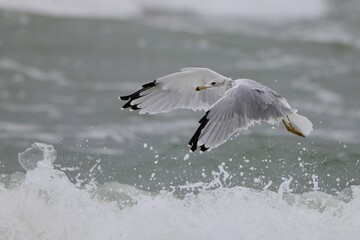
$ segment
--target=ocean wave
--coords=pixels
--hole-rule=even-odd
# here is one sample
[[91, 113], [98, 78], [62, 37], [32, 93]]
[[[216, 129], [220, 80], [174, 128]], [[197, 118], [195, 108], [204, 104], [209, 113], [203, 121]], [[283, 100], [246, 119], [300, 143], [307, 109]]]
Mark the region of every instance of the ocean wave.
[[47, 116], [51, 118], [58, 119], [62, 117], [62, 112], [57, 109], [55, 105], [45, 103], [43, 104], [20, 104], [9, 102], [4, 101], [0, 103], [0, 109], [6, 111], [14, 113], [29, 113], [38, 114], [43, 113], [47, 115]]
[[[42, 82], [51, 82], [57, 85], [62, 86], [68, 86], [70, 82], [70, 80], [63, 76], [61, 72], [56, 71], [52, 71], [46, 72], [39, 69], [35, 67], [25, 65], [10, 59], [0, 59], [0, 70], [13, 72], [16, 78], [15, 77], [16, 81], [22, 82], [24, 80], [24, 76], [35, 81]], [[16, 74], [21, 74], [19, 75], [15, 75]], [[1, 1], [0, 4], [1, 6]]]
[[318, 18], [327, 13], [327, 0], [321, 0], [292, 1], [286, 0], [241, 0], [243, 1], [228, 0], [219, 2], [215, 0], [205, 1], [196, 1], [184, 0], [172, 1], [158, 0], [154, 1], [146, 0], [99, 1], [77, 0], [65, 0], [59, 1], [55, 4], [50, 0], [20, 0], [16, 1], [8, 0], [0, 0], [0, 8], [11, 10], [31, 12], [49, 15], [58, 16], [86, 17], [93, 18], [113, 18], [122, 19], [135, 18], [151, 12], [170, 13], [170, 14], [179, 13], [188, 13], [204, 17], [247, 18], [257, 20], [263, 20], [267, 21], [272, 20], [276, 21], [289, 20], [297, 20]]
[[[317, 181], [313, 178], [314, 190], [303, 194], [291, 193], [291, 179], [284, 181], [277, 192], [240, 187], [227, 188], [224, 184], [228, 176], [224, 170], [214, 173], [214, 180], [210, 183], [198, 183], [174, 187], [178, 189], [187, 189], [187, 194], [178, 198], [174, 191], [161, 191], [157, 193], [149, 193], [139, 190], [134, 187], [114, 182], [108, 183], [98, 186], [92, 181], [82, 187], [72, 183], [64, 172], [53, 168], [52, 162], [56, 157], [56, 151], [50, 146], [37, 143], [20, 155], [20, 162], [28, 157], [36, 163], [37, 167], [28, 169], [27, 173], [3, 174], [0, 179], [0, 205], [5, 207], [0, 208], [0, 239], [155, 239], [217, 239], [221, 238], [232, 239], [302, 239], [358, 239], [360, 232], [358, 217], [360, 209], [360, 186], [355, 186], [346, 189], [336, 196], [317, 191]], [[44, 150], [43, 154], [32, 154], [35, 148]], [[195, 189], [201, 189], [197, 194], [193, 193]]]

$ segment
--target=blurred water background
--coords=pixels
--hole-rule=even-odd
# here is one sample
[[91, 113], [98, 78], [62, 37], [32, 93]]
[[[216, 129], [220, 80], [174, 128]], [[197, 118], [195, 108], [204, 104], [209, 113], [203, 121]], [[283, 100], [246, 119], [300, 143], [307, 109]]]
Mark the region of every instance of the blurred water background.
[[[360, 2], [355, 0], [287, 1], [283, 0], [203, 1], [98, 1], [50, 1], [0, 0], [0, 172], [3, 185], [0, 190], [0, 239], [216, 239], [225, 233], [220, 229], [227, 229], [227, 239], [259, 239], [263, 236], [274, 239], [294, 239], [338, 239], [346, 235], [348, 239], [359, 239], [360, 187], [359, 165], [360, 121], [359, 93], [360, 87]], [[314, 123], [314, 133], [303, 139], [290, 134], [281, 126], [260, 125], [241, 132], [220, 147], [208, 153], [189, 153], [188, 142], [204, 113], [181, 110], [159, 115], [139, 115], [135, 112], [121, 111], [122, 102], [117, 97], [135, 92], [142, 84], [189, 66], [208, 67], [228, 77], [254, 79], [274, 89]], [[17, 160], [18, 154], [36, 141], [52, 145], [58, 151], [54, 168], [42, 166], [26, 173]]]

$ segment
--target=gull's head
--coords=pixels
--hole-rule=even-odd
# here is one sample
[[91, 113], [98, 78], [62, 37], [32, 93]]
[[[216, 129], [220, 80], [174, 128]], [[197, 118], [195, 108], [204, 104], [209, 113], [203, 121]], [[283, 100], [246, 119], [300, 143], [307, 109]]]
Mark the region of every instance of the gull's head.
[[214, 79], [207, 83], [207, 84], [196, 87], [196, 91], [198, 91], [205, 90], [209, 88], [222, 87], [226, 86], [227, 81], [225, 80], [227, 79], [221, 78], [217, 78], [219, 79]]

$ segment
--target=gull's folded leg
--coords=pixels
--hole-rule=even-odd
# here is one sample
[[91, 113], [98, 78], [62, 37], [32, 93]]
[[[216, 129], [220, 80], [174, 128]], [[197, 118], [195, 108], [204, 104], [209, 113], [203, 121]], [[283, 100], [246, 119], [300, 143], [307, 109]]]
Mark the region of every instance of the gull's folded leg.
[[291, 122], [288, 116], [287, 115], [288, 123], [283, 119], [282, 120], [283, 123], [288, 131], [296, 135], [301, 137], [305, 137], [305, 135], [294, 127]]

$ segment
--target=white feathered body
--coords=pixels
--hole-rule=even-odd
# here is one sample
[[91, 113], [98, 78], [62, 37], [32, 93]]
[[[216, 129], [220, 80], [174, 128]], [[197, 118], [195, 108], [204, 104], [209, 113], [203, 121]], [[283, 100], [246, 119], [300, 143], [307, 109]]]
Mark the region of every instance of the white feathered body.
[[[152, 82], [144, 85], [142, 89], [128, 96], [121, 97], [122, 100], [128, 101], [123, 107], [135, 110], [140, 110], [140, 113], [156, 114], [182, 108], [207, 111], [205, 116], [199, 121], [200, 125], [189, 143], [193, 151], [199, 146], [204, 151], [210, 148], [214, 148], [220, 145], [226, 141], [237, 131], [241, 129], [245, 129], [257, 122], [263, 121], [273, 124], [278, 123], [284, 119], [287, 122], [304, 136], [310, 135], [313, 125], [307, 118], [297, 113], [297, 110], [292, 108], [286, 100], [273, 90], [253, 80], [247, 79], [242, 79], [232, 80], [212, 70], [205, 68], [184, 68], [179, 72], [173, 73], [163, 77], [159, 78]], [[205, 91], [197, 91], [199, 86]]]

